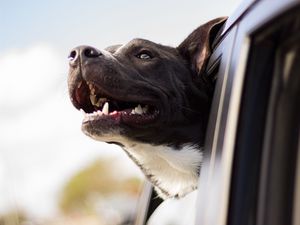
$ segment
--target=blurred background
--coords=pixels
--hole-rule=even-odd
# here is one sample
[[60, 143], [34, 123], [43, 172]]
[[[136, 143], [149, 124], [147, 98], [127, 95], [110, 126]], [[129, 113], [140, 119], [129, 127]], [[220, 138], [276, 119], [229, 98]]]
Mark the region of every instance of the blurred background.
[[123, 44], [136, 37], [145, 38], [166, 45], [177, 46], [187, 35], [201, 24], [216, 17], [230, 15], [238, 5], [241, 0], [184, 0], [147, 1], [137, 0], [126, 1], [116, 0], [107, 1], [101, 0], [64, 0], [42, 1], [32, 0], [22, 1], [12, 0], [8, 1], [0, 0], [0, 171], [0, 225], [32, 224], [55, 225], [63, 224], [108, 225], [124, 224], [134, 217], [143, 180], [142, 174], [121, 149], [113, 145], [97, 142], [85, 136], [80, 130], [82, 114], [73, 108], [68, 98], [67, 82], [68, 64], [67, 57], [70, 50], [77, 45], [91, 45], [101, 49], [114, 44]]

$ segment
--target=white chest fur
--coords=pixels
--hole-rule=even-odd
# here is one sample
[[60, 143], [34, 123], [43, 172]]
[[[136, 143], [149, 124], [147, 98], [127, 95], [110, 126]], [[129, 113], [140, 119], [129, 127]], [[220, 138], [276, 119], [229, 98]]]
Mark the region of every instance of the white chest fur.
[[202, 161], [203, 156], [201, 150], [196, 148], [191, 145], [186, 145], [181, 149], [176, 149], [166, 146], [154, 146], [147, 144], [134, 144], [124, 148], [127, 152], [136, 162], [157, 188], [157, 191], [160, 196], [164, 198], [173, 197], [182, 197], [197, 187], [198, 171]]
[[182, 197], [197, 188], [198, 177], [198, 173], [203, 157], [202, 149], [197, 148], [192, 144], [187, 144], [180, 149], [174, 149], [170, 147], [161, 145], [157, 146], [132, 141], [118, 134], [113, 135], [101, 136], [90, 136], [93, 138], [100, 141], [113, 142], [119, 142], [124, 145], [124, 149], [128, 154], [142, 170], [154, 185], [160, 197], [164, 198], [164, 199], [172, 197]]

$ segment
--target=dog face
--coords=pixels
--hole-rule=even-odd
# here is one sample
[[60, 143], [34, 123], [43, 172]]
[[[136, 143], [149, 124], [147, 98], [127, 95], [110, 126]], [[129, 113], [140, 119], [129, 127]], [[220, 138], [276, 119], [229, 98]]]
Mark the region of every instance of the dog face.
[[[180, 45], [176, 48], [160, 45], [144, 39], [135, 39], [124, 45], [115, 45], [102, 50], [87, 46], [80, 46], [72, 50], [70, 54], [70, 68], [68, 82], [70, 98], [75, 108], [83, 110], [84, 118], [82, 125], [83, 132], [94, 139], [121, 145], [143, 170], [147, 176], [153, 177], [153, 171], [149, 162], [143, 165], [144, 159], [139, 152], [138, 156], [128, 149], [134, 149], [137, 145], [142, 148], [164, 146], [179, 151], [188, 143], [200, 149], [203, 143], [209, 110], [210, 100], [209, 92], [210, 86], [205, 83], [200, 75], [209, 53], [209, 41], [212, 28], [224, 20], [223, 18], [208, 23], [198, 28]], [[160, 179], [155, 178], [152, 183], [161, 183]], [[196, 174], [198, 169], [189, 172]], [[145, 155], [146, 158], [154, 156]], [[177, 193], [172, 193], [173, 197]]]
[[92, 137], [106, 141], [123, 143], [119, 140], [105, 140], [109, 137], [119, 135], [132, 140], [157, 145], [165, 145], [178, 146], [187, 142], [192, 142], [202, 144], [203, 134], [209, 106], [209, 100], [205, 88], [197, 86], [197, 77], [192, 73], [188, 63], [177, 49], [161, 45], [142, 39], [135, 39], [122, 46], [114, 46], [102, 51], [86, 46], [81, 46], [72, 51], [75, 56], [71, 63], [69, 81], [71, 100], [78, 109], [83, 109], [87, 114], [82, 125], [83, 132]]

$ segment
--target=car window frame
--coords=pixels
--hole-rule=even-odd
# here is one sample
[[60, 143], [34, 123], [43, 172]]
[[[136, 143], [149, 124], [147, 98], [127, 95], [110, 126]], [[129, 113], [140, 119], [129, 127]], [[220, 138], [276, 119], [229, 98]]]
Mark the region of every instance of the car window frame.
[[[226, 25], [222, 34], [223, 38], [220, 38], [220, 43], [215, 50], [217, 52], [219, 47], [229, 34], [237, 29], [237, 33], [234, 42], [232, 55], [229, 59], [225, 57], [220, 61], [225, 60], [229, 62], [229, 80], [233, 79], [232, 83], [236, 82], [233, 86], [234, 91], [227, 91], [228, 95], [236, 95], [228, 97], [232, 103], [228, 105], [229, 109], [225, 108], [220, 114], [227, 113], [226, 111], [230, 110], [229, 116], [224, 123], [225, 127], [220, 130], [215, 128], [215, 119], [209, 118], [213, 121], [207, 132], [208, 136], [216, 134], [221, 137], [221, 142], [225, 140], [224, 144], [220, 146], [219, 154], [216, 154], [211, 148], [210, 140], [206, 141], [206, 145], [203, 163], [199, 180], [199, 196], [197, 205], [198, 211], [196, 224], [210, 225], [215, 224], [228, 224], [228, 217], [230, 206], [230, 193], [232, 176], [231, 172], [236, 138], [236, 128], [239, 115], [239, 99], [241, 98], [244, 78], [244, 72], [247, 65], [246, 61], [248, 56], [249, 50], [251, 43], [251, 35], [256, 32], [284, 12], [295, 7], [300, 1], [290, 0], [284, 2], [277, 0], [273, 1], [257, 1], [251, 5], [251, 10], [247, 10], [245, 14], [241, 13], [239, 18], [235, 22], [230, 24], [230, 26]], [[208, 65], [213, 65], [215, 61], [221, 54], [217, 57], [212, 56]], [[219, 104], [219, 99], [213, 101], [212, 110]], [[221, 71], [218, 75], [218, 79], [223, 76], [227, 72]], [[215, 92], [217, 93], [218, 89], [221, 85], [217, 85]], [[217, 82], [223, 83], [222, 78]], [[228, 145], [228, 137], [231, 138]], [[264, 10], [268, 7], [268, 11]], [[226, 89], [230, 90], [230, 86]], [[207, 138], [212, 140], [212, 137]], [[210, 114], [213, 116], [214, 112]]]

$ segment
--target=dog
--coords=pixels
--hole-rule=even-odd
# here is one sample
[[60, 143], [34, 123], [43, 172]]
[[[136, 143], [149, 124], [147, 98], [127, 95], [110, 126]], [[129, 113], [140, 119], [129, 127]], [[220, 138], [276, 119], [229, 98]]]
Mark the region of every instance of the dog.
[[70, 99], [74, 106], [83, 112], [82, 131], [88, 136], [96, 140], [116, 144], [122, 147], [128, 155], [140, 168], [154, 186], [156, 191], [161, 198], [180, 198], [197, 188], [197, 182], [203, 156], [203, 149], [205, 133], [210, 109], [212, 84], [205, 79], [204, 73], [206, 63], [211, 51], [211, 45], [216, 33], [227, 18], [217, 18], [202, 25], [195, 30], [176, 48], [162, 45], [143, 39], [134, 39], [126, 44], [111, 46], [102, 51], [90, 46], [79, 46], [73, 49], [69, 56], [69, 67], [68, 84]]

